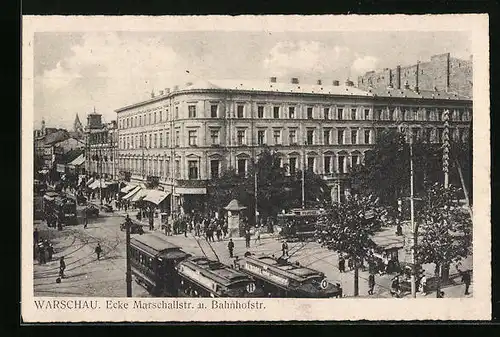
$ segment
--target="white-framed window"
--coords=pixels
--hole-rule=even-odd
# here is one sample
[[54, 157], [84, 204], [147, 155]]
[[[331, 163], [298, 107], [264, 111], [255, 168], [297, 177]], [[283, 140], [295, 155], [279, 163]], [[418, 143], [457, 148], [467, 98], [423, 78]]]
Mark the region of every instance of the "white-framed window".
[[196, 160], [189, 160], [188, 163], [188, 179], [192, 180], [200, 178], [199, 177], [199, 172], [198, 161]]
[[357, 118], [357, 114], [356, 116], [357, 109], [355, 108], [351, 108], [351, 120], [356, 120]]
[[290, 157], [289, 160], [289, 172], [292, 176], [293, 175], [296, 173], [297, 169], [297, 158], [295, 157]]
[[258, 118], [263, 118], [264, 116], [264, 106], [260, 106], [260, 104], [257, 108]]
[[241, 130], [237, 130], [237, 144], [240, 145], [245, 145], [246, 143], [246, 134], [245, 130], [239, 129]]
[[264, 145], [265, 141], [265, 130], [258, 130], [257, 133], [257, 139], [258, 145]]
[[211, 118], [217, 118], [218, 116], [218, 105], [216, 104], [212, 104], [211, 107]]
[[237, 105], [237, 118], [244, 118], [244, 105]]
[[308, 129], [307, 132], [306, 139], [307, 145], [313, 145], [314, 143], [314, 130], [312, 129]]
[[188, 117], [191, 118], [196, 118], [196, 106], [194, 105], [188, 105]]
[[237, 174], [241, 176], [246, 176], [247, 166], [247, 159], [238, 159], [237, 162]]
[[357, 144], [358, 142], [358, 130], [351, 130], [351, 144]]
[[289, 143], [290, 145], [295, 144], [297, 143], [296, 134], [296, 130], [294, 129], [289, 129]]
[[273, 130], [273, 133], [274, 145], [278, 145], [281, 144], [281, 130], [275, 130], [277, 129]]
[[328, 155], [325, 155], [324, 158], [324, 164], [323, 162], [324, 172], [326, 174], [331, 174], [332, 157]]
[[280, 118], [280, 107], [278, 106], [274, 106], [273, 109], [273, 118], [277, 119]]
[[327, 107], [326, 106], [323, 110], [323, 117], [326, 121], [327, 120], [329, 119], [329, 115], [330, 109]]
[[365, 120], [369, 120], [370, 118], [370, 109], [364, 109], [364, 118]]
[[313, 157], [309, 156], [308, 158], [307, 156], [307, 170], [311, 172], [315, 172], [315, 157]]
[[343, 120], [343, 113], [344, 109], [342, 108], [337, 108], [337, 120]]
[[220, 160], [216, 159], [214, 160], [210, 160], [210, 175], [211, 179], [218, 178], [220, 175]]
[[213, 130], [210, 130], [211, 142], [212, 145], [218, 145], [219, 143], [219, 130], [215, 129], [211, 129]]
[[289, 107], [289, 117], [290, 119], [294, 119], [295, 117], [295, 107], [291, 106], [293, 107]]
[[367, 144], [371, 144], [371, 131], [369, 130], [364, 130], [364, 143]]
[[345, 133], [343, 129], [338, 129], [337, 132], [337, 143], [340, 145], [344, 144], [344, 133]]
[[311, 107], [307, 107], [307, 119], [313, 119], [313, 108]]
[[196, 146], [197, 144], [197, 134], [196, 130], [190, 130], [188, 131], [189, 145], [192, 146]]
[[330, 139], [331, 130], [330, 129], [326, 129], [324, 130], [323, 131], [323, 144], [325, 145], [329, 145], [331, 144]]

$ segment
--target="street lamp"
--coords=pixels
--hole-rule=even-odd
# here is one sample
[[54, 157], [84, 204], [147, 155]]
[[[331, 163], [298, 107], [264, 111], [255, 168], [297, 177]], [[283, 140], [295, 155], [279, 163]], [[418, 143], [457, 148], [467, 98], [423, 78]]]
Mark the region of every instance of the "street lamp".
[[305, 207], [305, 177], [306, 159], [306, 149], [307, 141], [304, 142], [303, 152], [303, 156], [302, 175], [301, 183], [302, 199], [302, 209], [306, 208]]

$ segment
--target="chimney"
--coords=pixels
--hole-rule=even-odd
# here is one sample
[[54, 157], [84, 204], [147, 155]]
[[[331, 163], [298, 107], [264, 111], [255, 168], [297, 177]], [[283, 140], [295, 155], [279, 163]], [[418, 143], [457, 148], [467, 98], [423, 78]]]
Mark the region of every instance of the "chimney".
[[291, 78], [291, 83], [294, 84], [299, 84], [299, 79], [297, 78]]
[[418, 93], [419, 91], [419, 63], [421, 62], [417, 61], [416, 68], [416, 75], [415, 79], [416, 83], [414, 89], [414, 91]]
[[179, 87], [177, 86], [179, 85], [175, 85], [173, 88], [174, 91], [177, 91]]
[[165, 91], [165, 95], [166, 94], [170, 93], [170, 88], [165, 88], [164, 93]]
[[404, 85], [404, 89], [410, 89], [410, 87], [408, 81], [406, 80]]
[[396, 77], [395, 75], [396, 83], [396, 87], [397, 89], [401, 89], [401, 67], [399, 64], [396, 69]]
[[340, 84], [338, 80], [334, 80], [333, 82], [333, 86], [339, 86]]
[[276, 83], [277, 81], [277, 77], [270, 77], [270, 82], [272, 83]]
[[320, 79], [318, 80], [317, 81], [317, 85], [322, 85], [322, 80]]
[[350, 87], [354, 86], [354, 83], [352, 81], [348, 79], [347, 81], [346, 79], [345, 85]]
[[154, 98], [155, 96], [155, 94], [153, 90], [151, 93], [151, 98]]
[[161, 89], [159, 92], [159, 95], [163, 95], [164, 93], [163, 89], [162, 91]]

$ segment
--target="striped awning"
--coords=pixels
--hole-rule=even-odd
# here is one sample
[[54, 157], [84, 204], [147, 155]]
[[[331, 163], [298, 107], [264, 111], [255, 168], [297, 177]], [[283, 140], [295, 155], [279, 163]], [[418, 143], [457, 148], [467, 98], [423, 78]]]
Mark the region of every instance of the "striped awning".
[[136, 186], [126, 194], [122, 199], [124, 200], [128, 200], [130, 199], [142, 189], [138, 186]]
[[129, 200], [132, 202], [136, 202], [142, 200], [147, 195], [150, 190], [145, 189], [141, 189]]
[[138, 186], [132, 185], [127, 185], [121, 189], [120, 192], [124, 193], [128, 193], [133, 190], [133, 189], [137, 187]]
[[146, 201], [154, 203], [155, 205], [159, 205], [169, 194], [163, 191], [157, 190], [149, 190], [148, 194], [145, 196], [143, 200]]

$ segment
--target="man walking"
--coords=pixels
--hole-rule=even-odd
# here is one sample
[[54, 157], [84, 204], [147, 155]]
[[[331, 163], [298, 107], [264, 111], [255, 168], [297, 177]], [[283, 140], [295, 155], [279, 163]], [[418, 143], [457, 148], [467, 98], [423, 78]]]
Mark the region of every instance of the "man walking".
[[282, 256], [289, 256], [288, 251], [288, 245], [286, 241], [283, 241], [282, 244]]
[[230, 239], [228, 245], [228, 247], [230, 258], [233, 258], [234, 242], [233, 243], [232, 239]]
[[255, 239], [254, 243], [256, 244], [258, 240], [259, 244], [261, 243], [260, 238], [260, 231], [259, 227], [256, 227], [255, 234]]
[[100, 254], [102, 253], [102, 249], [100, 243], [98, 243], [96, 249], [95, 247], [95, 252], [97, 256], [97, 259], [100, 260]]
[[338, 262], [339, 266], [339, 271], [342, 273], [346, 272], [345, 271], [345, 260], [343, 256], [341, 255]]
[[60, 258], [59, 273], [60, 278], [64, 278], [64, 272], [66, 267], [64, 259], [64, 256], [63, 256]]
[[251, 235], [249, 230], [247, 230], [245, 234], [246, 248], [250, 248], [250, 245]]
[[462, 282], [464, 282], [465, 286], [465, 291], [464, 295], [469, 295], [469, 289], [471, 281], [470, 272], [468, 271], [463, 271], [465, 272], [460, 272], [462, 276]]
[[369, 277], [368, 282], [369, 288], [368, 293], [369, 295], [373, 295], [373, 292], [375, 284], [375, 278], [374, 274], [370, 274]]

